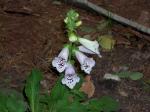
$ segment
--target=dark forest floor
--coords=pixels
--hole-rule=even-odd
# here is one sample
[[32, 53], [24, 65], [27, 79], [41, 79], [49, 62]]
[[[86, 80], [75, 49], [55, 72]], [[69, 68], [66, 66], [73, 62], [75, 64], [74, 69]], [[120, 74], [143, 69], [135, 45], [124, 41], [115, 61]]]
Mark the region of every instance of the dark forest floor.
[[[80, 15], [83, 22], [83, 26], [89, 26], [94, 29], [101, 20], [105, 20], [104, 17], [73, 6], [74, 5], [67, 5], [63, 3], [59, 2], [54, 2], [51, 0], [23, 0], [25, 1], [17, 0], [1, 0], [0, 3], [0, 88], [11, 88], [19, 90], [22, 90], [27, 76], [31, 69], [35, 67], [40, 69], [44, 74], [44, 79], [42, 85], [44, 91], [50, 90], [54, 84], [57, 79], [58, 75], [51, 69], [51, 61], [58, 53], [61, 49], [64, 43], [67, 42], [67, 38], [65, 34], [65, 29], [63, 21], [65, 17], [66, 13], [69, 9], [75, 9]], [[105, 95], [109, 95], [113, 97], [119, 101], [121, 106], [120, 112], [149, 112], [150, 102], [150, 91], [146, 91], [142, 82], [150, 80], [150, 42], [142, 38], [139, 38], [140, 36], [132, 32], [130, 28], [117, 23], [113, 23], [112, 27], [104, 31], [92, 31], [88, 33], [92, 38], [90, 40], [96, 39], [97, 36], [111, 32], [111, 33], [117, 41], [114, 49], [110, 52], [100, 51], [103, 57], [100, 59], [95, 56], [94, 58], [96, 61], [96, 66], [91, 74], [93, 80], [96, 88], [96, 91], [94, 97], [99, 97]], [[103, 0], [100, 3], [99, 0], [91, 0], [92, 2], [104, 7], [115, 12], [120, 15], [136, 21], [146, 26], [150, 26], [150, 20], [148, 20], [150, 17], [150, 2], [146, 0], [140, 2], [136, 2], [139, 0], [132, 0], [132, 3], [128, 0], [116, 0], [112, 3], [107, 0]], [[103, 78], [104, 74], [114, 72], [121, 68], [125, 67], [132, 71], [138, 71], [143, 73], [144, 75], [143, 79], [138, 81], [133, 81], [126, 79], [121, 80], [121, 82], [108, 81], [104, 81]], [[87, 34], [87, 32], [79, 31], [79, 34], [83, 36]], [[144, 17], [141, 21], [141, 16]]]

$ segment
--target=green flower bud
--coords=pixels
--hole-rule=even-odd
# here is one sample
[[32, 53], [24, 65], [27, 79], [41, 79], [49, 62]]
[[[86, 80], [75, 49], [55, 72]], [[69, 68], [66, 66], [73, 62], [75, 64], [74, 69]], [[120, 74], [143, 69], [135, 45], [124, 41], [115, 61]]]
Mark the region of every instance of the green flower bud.
[[69, 40], [70, 42], [74, 42], [78, 40], [78, 38], [74, 33], [70, 33], [69, 36]]
[[76, 24], [77, 27], [81, 25], [82, 23], [82, 21], [77, 21]]
[[79, 14], [77, 12], [75, 16], [77, 19], [79, 16]]
[[68, 18], [67, 16], [64, 20], [65, 24], [66, 23], [68, 22]]

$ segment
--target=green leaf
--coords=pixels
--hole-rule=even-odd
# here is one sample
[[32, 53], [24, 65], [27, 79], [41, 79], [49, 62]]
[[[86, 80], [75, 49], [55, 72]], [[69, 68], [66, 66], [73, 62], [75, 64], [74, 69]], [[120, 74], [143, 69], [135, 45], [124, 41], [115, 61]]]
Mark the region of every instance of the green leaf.
[[142, 78], [143, 76], [143, 74], [139, 72], [132, 72], [130, 76], [128, 77], [133, 80], [138, 80]]
[[57, 101], [57, 103], [55, 103], [54, 108], [56, 111], [57, 112], [65, 112], [66, 111], [68, 106], [70, 103], [68, 99], [69, 98], [64, 98], [62, 99]]
[[4, 88], [3, 92], [0, 92], [0, 112], [25, 112], [26, 108], [26, 105], [23, 99], [23, 98], [22, 94], [19, 93], [13, 90], [5, 90]]
[[87, 108], [88, 112], [100, 112], [102, 110], [101, 103], [98, 99], [92, 99], [89, 101], [89, 105], [88, 103]]
[[50, 93], [50, 95], [51, 99], [56, 101], [59, 100], [61, 100], [59, 99], [64, 97], [64, 95], [68, 95], [69, 94], [69, 90], [66, 86], [61, 83], [61, 81], [64, 75], [62, 73], [61, 78], [60, 76], [56, 83], [54, 87], [52, 89]]
[[111, 21], [107, 20], [103, 20], [99, 22], [96, 27], [98, 31], [103, 31], [107, 29], [111, 26], [112, 26], [111, 23]]
[[0, 112], [8, 112], [6, 105], [7, 97], [3, 92], [0, 92]]
[[103, 35], [98, 38], [99, 43], [103, 49], [110, 50], [112, 50], [113, 49], [115, 44], [115, 40], [113, 39], [112, 35]]
[[95, 29], [90, 26], [81, 26], [80, 29], [82, 32], [89, 33], [96, 32], [96, 29]]
[[[47, 94], [47, 97], [46, 97], [48, 101], [48, 105], [49, 111], [55, 110], [55, 112], [60, 112], [58, 110], [61, 110], [59, 109], [64, 108], [67, 103], [69, 95], [69, 91], [67, 87], [64, 85], [62, 85], [61, 80], [64, 75], [62, 74], [57, 81], [55, 85], [52, 89], [49, 96]], [[57, 109], [56, 108], [57, 106]]]
[[143, 74], [139, 72], [135, 72], [126, 71], [122, 72], [120, 72], [113, 74], [115, 75], [117, 75], [121, 78], [130, 78], [132, 80], [138, 80], [142, 78], [143, 76]]
[[38, 112], [39, 108], [39, 96], [40, 82], [42, 79], [42, 74], [39, 70], [33, 69], [31, 72], [31, 73], [27, 79], [25, 87], [25, 93], [28, 99], [31, 110], [31, 112]]
[[119, 103], [115, 100], [108, 96], [104, 96], [98, 99], [91, 99], [93, 100], [89, 101], [89, 105], [88, 103], [87, 107], [89, 111], [90, 112], [99, 112], [103, 111], [104, 112], [108, 112], [117, 111], [119, 108]]
[[74, 90], [70, 91], [72, 93], [70, 93], [75, 101], [80, 101], [78, 102], [83, 101], [87, 98], [87, 95], [84, 93], [78, 90]]
[[67, 110], [63, 111], [66, 112], [87, 112], [86, 107], [79, 102], [75, 102], [77, 101], [73, 102], [69, 105], [68, 106]]
[[119, 103], [117, 101], [113, 99], [109, 96], [103, 96], [103, 97], [99, 99], [101, 103], [101, 105], [103, 109], [104, 112], [108, 112], [117, 111], [119, 108]]
[[12, 94], [9, 96], [8, 97], [6, 104], [9, 112], [25, 112], [25, 104], [23, 100], [24, 99], [20, 99], [14, 94]]
[[149, 79], [145, 81], [142, 81], [143, 88], [146, 92], [150, 92], [150, 79]]
[[121, 78], [128, 78], [130, 76], [130, 72], [128, 71], [124, 71], [122, 72], [118, 72], [113, 75], [117, 75]]

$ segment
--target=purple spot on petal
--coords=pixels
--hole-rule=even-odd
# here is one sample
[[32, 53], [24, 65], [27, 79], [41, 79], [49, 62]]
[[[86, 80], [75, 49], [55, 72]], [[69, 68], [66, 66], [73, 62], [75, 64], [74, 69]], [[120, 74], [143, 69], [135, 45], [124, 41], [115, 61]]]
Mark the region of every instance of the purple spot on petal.
[[59, 66], [59, 68], [63, 68], [66, 63], [66, 60], [60, 57], [59, 58], [57, 61], [57, 62]]

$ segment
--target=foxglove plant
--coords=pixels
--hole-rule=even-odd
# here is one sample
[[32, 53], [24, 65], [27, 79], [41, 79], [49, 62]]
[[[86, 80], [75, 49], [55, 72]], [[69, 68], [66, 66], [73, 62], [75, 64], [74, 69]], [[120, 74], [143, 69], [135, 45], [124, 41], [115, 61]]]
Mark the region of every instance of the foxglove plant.
[[82, 23], [81, 19], [80, 21], [79, 18], [79, 14], [73, 10], [71, 10], [67, 13], [67, 17], [64, 20], [64, 22], [66, 25], [69, 42], [61, 51], [58, 56], [54, 58], [52, 62], [52, 66], [55, 67], [58, 72], [61, 73], [65, 71], [64, 79], [63, 77], [61, 83], [67, 86], [71, 89], [73, 89], [75, 86], [80, 80], [80, 78], [75, 71], [73, 63], [75, 59], [73, 58], [76, 57], [79, 62], [81, 66], [81, 70], [83, 70], [86, 74], [90, 74], [92, 70], [92, 69], [95, 65], [95, 62], [93, 58], [88, 57], [83, 53], [93, 54], [97, 54], [100, 58], [101, 56], [99, 50], [99, 45], [97, 41], [93, 41], [83, 38], [82, 38], [76, 34], [76, 30]]

